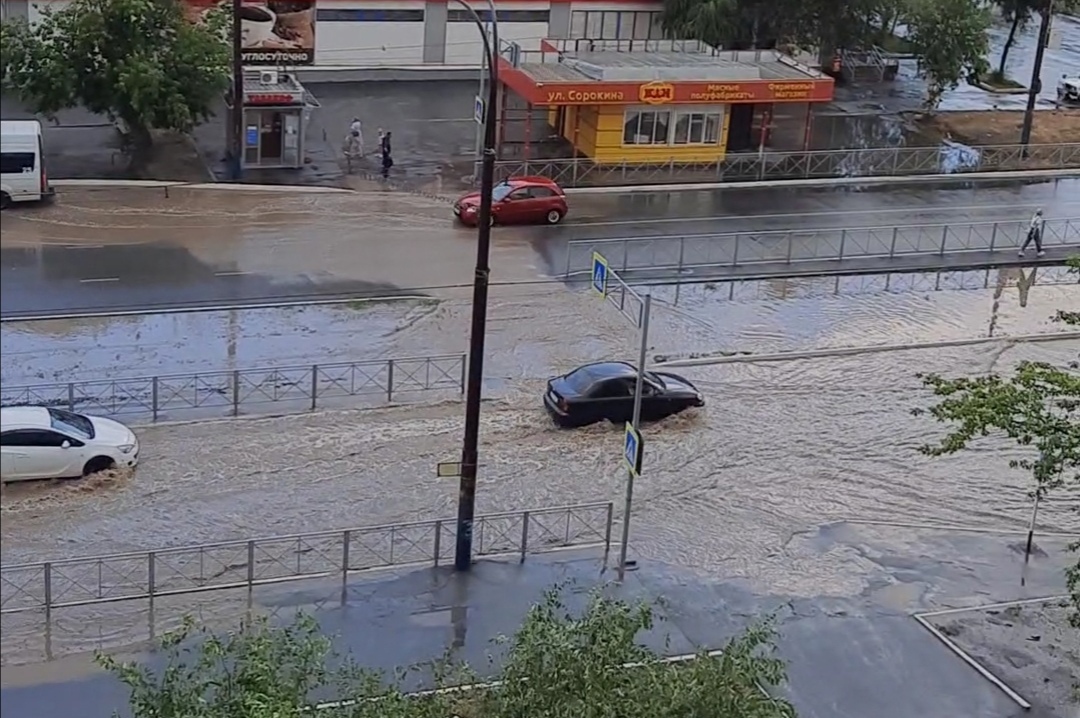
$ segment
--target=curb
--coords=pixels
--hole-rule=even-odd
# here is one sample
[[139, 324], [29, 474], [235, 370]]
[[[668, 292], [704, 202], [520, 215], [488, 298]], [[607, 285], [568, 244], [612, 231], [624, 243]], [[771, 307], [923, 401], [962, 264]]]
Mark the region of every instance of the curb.
[[[566, 195], [641, 194], [715, 190], [719, 189], [740, 190], [793, 188], [908, 185], [930, 183], [956, 183], [1063, 179], [1080, 177], [1080, 168], [1072, 169], [1030, 170], [950, 174], [821, 178], [751, 181], [590, 187], [565, 188]], [[195, 183], [155, 180], [59, 179], [50, 181], [55, 187], [77, 189], [163, 189], [180, 188], [192, 190], [305, 194], [360, 194], [361, 190], [307, 185], [277, 185], [222, 183]]]

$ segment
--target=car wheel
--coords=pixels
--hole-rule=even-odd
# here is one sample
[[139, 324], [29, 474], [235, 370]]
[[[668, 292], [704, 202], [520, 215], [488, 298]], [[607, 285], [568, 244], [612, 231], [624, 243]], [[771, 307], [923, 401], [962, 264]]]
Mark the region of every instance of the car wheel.
[[102, 456], [98, 456], [89, 460], [85, 465], [83, 469], [83, 476], [86, 477], [112, 468], [115, 464], [114, 460], [108, 457]]
[[546, 215], [546, 222], [551, 225], [557, 224], [562, 220], [563, 214], [560, 210], [552, 209]]
[[6, 192], [0, 192], [0, 210], [6, 210], [11, 206], [12, 202], [11, 196]]

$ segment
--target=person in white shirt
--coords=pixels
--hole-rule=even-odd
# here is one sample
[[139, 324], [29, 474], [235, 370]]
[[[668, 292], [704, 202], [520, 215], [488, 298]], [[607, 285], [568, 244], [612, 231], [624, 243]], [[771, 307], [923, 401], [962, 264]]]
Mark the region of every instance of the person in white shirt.
[[1044, 220], [1043, 215], [1043, 210], [1039, 207], [1034, 213], [1031, 218], [1025, 240], [1019, 251], [1019, 256], [1024, 257], [1028, 246], [1033, 242], [1036, 248], [1037, 256], [1041, 257], [1045, 255], [1042, 245], [1042, 232]]
[[362, 125], [359, 118], [354, 117], [350, 125], [347, 141], [348, 153], [354, 156], [363, 157], [363, 144]]

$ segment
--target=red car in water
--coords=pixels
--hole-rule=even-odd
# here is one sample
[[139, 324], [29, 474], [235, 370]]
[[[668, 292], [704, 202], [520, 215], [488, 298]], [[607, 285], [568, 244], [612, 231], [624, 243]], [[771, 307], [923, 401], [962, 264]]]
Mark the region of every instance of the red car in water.
[[[492, 223], [501, 225], [537, 223], [558, 224], [568, 212], [565, 192], [553, 181], [543, 176], [509, 178], [495, 185], [492, 197]], [[477, 226], [481, 193], [473, 192], [458, 199], [452, 208], [455, 215], [464, 225]]]

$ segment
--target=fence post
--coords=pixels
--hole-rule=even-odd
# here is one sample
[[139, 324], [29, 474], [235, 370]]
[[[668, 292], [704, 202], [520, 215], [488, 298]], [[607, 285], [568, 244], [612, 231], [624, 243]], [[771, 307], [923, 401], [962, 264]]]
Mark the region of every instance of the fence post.
[[232, 373], [232, 412], [234, 417], [239, 415], [240, 391], [239, 387], [240, 377], [240, 371], [235, 369]]
[[889, 257], [891, 259], [895, 257], [896, 245], [898, 236], [899, 228], [898, 226], [894, 226], [892, 232], [892, 236], [890, 248]]
[[732, 265], [733, 267], [738, 265], [738, 260], [740, 243], [741, 233], [736, 233], [735, 238], [735, 245], [733, 253]]
[[998, 232], [999, 223], [994, 221], [992, 229], [992, 233], [990, 245], [990, 251], [994, 251], [996, 246], [996, 240]]
[[47, 561], [44, 565], [43, 579], [44, 577], [44, 591], [45, 613], [47, 622], [51, 618], [52, 600], [52, 587], [51, 583], [52, 571], [52, 563]]
[[846, 244], [847, 230], [842, 228], [841, 233], [841, 238], [839, 250], [839, 260], [843, 261], [844, 257], [845, 247]]
[[467, 355], [462, 354], [460, 358], [461, 363], [460, 380], [460, 390], [463, 395], [465, 393], [467, 382]]
[[345, 530], [343, 533], [343, 545], [342, 552], [341, 569], [343, 589], [346, 584], [349, 570], [350, 556], [351, 530]]
[[792, 233], [787, 233], [787, 242], [786, 263], [790, 265], [792, 261], [793, 247], [793, 241], [794, 237]]
[[75, 402], [74, 383], [70, 381], [67, 386], [67, 410], [73, 412], [75, 407]]
[[152, 421], [157, 422], [159, 415], [159, 378], [155, 375], [152, 379]]
[[942, 229], [942, 233], [940, 245], [939, 250], [939, 256], [944, 256], [945, 252], [946, 244], [948, 235], [949, 225], [944, 225]]
[[527, 551], [530, 516], [530, 511], [524, 511], [522, 515], [522, 528], [519, 563], [525, 563]]
[[388, 378], [387, 385], [387, 401], [392, 403], [394, 378], [394, 366], [395, 364], [393, 359], [389, 359], [387, 363]]
[[155, 563], [155, 552], [151, 551], [147, 553], [148, 563], [148, 596], [150, 608], [153, 608], [156, 588]]
[[436, 520], [435, 525], [434, 548], [433, 562], [435, 567], [437, 568], [440, 562], [441, 548], [442, 520]]
[[312, 374], [311, 383], [310, 410], [312, 411], [316, 410], [317, 406], [318, 376], [318, 364], [313, 364], [311, 370]]
[[246, 580], [249, 593], [253, 590], [253, 585], [255, 577], [255, 540], [249, 540], [247, 543], [247, 573]]

